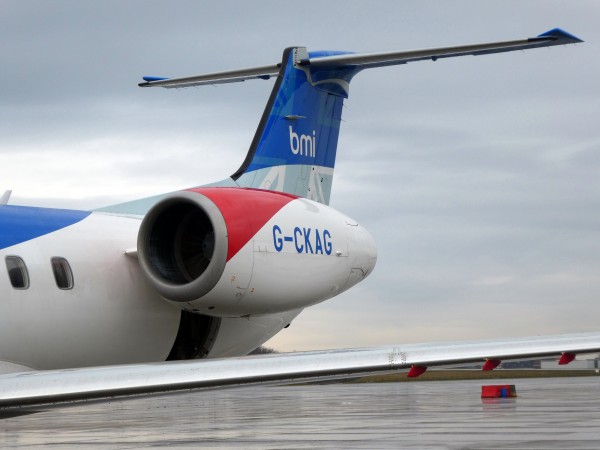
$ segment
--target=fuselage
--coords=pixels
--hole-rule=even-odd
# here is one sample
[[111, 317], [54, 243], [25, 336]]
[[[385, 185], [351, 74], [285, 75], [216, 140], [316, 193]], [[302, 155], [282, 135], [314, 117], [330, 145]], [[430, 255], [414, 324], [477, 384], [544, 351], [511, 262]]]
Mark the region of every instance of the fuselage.
[[[126, 256], [126, 250], [135, 248], [140, 219], [77, 211], [1, 206], [0, 214], [2, 236], [0, 290], [2, 297], [0, 304], [0, 359], [37, 368], [48, 368], [158, 360], [165, 359], [170, 350], [179, 326], [180, 311], [165, 302], [147, 285], [134, 258]], [[58, 287], [55, 270], [62, 270], [52, 265], [52, 258], [61, 258], [72, 274], [72, 286]], [[24, 271], [25, 282], [13, 287], [6, 263], [7, 258], [19, 258], [22, 263], [12, 270]]]
[[[0, 361], [38, 369], [48, 369], [184, 359], [243, 355], [262, 344], [290, 323], [304, 307], [333, 296], [363, 278], [365, 274], [355, 267], [358, 260], [347, 258], [353, 246], [365, 243], [347, 237], [359, 227], [355, 222], [346, 223], [331, 210], [336, 228], [321, 224], [317, 208], [329, 208], [304, 199], [291, 199], [282, 210], [268, 217], [259, 230], [249, 234], [248, 239], [225, 264], [214, 289], [196, 301], [178, 302], [160, 294], [148, 280], [138, 260], [138, 245], [141, 217], [103, 213], [0, 205], [0, 271], [5, 272], [0, 277]], [[308, 206], [314, 209], [311, 223], [300, 219]], [[321, 267], [337, 267], [338, 276], [331, 272], [319, 274]], [[230, 223], [225, 238], [231, 240], [235, 233]], [[247, 295], [245, 303], [239, 301], [242, 284]], [[219, 306], [218, 300], [226, 300], [230, 290], [232, 302]], [[280, 280], [268, 288], [275, 270]], [[331, 285], [323, 284], [329, 278]], [[372, 269], [373, 259], [368, 262]]]

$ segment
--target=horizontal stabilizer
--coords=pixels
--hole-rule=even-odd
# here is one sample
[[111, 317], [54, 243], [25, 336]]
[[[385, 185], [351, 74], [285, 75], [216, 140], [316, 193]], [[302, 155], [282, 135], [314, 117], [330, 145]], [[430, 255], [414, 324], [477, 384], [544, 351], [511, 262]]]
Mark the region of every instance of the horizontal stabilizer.
[[530, 49], [541, 47], [579, 43], [584, 41], [558, 28], [556, 28], [532, 38], [525, 39], [448, 47], [406, 51], [354, 54], [325, 57], [307, 61], [312, 67], [357, 66], [362, 69], [386, 66], [426, 60], [436, 61], [437, 59], [470, 55], [476, 56], [480, 55]]
[[[535, 37], [517, 40], [415, 50], [368, 53], [330, 52], [316, 52], [311, 55], [306, 54], [295, 62], [296, 66], [319, 70], [328, 70], [343, 67], [355, 67], [357, 72], [364, 69], [402, 64], [419, 61], [428, 60], [435, 61], [441, 58], [445, 58], [469, 55], [474, 56], [561, 45], [579, 43], [584, 41], [559, 28], [554, 28]], [[281, 67], [280, 63], [265, 66], [179, 78], [144, 77], [145, 82], [139, 84], [140, 87], [182, 88], [186, 87], [237, 82], [253, 79], [267, 79], [278, 74]]]
[[181, 78], [175, 78], [151, 77], [147, 76], [142, 78], [146, 81], [138, 85], [141, 87], [153, 87], [155, 86], [167, 88], [180, 88], [205, 85], [239, 82], [251, 79], [268, 79], [272, 76], [278, 74], [280, 69], [279, 64], [264, 66], [230, 71], [200, 75]]

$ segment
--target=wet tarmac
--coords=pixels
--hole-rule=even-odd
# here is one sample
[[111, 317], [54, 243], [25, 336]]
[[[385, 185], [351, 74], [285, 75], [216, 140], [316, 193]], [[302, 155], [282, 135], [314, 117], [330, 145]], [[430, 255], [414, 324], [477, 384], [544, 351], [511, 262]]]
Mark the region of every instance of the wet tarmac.
[[[0, 419], [0, 442], [2, 447], [31, 448], [35, 447], [120, 449], [158, 447], [181, 448], [250, 448], [254, 449], [329, 448], [488, 449], [600, 449], [600, 377], [581, 378], [434, 382], [359, 384], [341, 384], [246, 388], [199, 392], [100, 404], [90, 404]], [[518, 398], [485, 400], [480, 398], [482, 384], [516, 384]]]

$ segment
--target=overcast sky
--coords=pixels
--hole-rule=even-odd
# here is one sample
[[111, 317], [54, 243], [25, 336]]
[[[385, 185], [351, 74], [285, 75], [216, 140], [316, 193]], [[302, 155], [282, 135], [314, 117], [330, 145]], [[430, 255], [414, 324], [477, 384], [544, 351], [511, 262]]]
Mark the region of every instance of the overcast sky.
[[339, 297], [307, 310], [269, 344], [280, 351], [599, 330], [600, 313], [600, 3], [594, 1], [382, 1], [378, 2], [328, 1], [289, 3], [278, 1], [44, 1], [0, 1], [0, 190], [13, 189], [11, 203], [57, 207], [91, 208], [218, 180], [233, 173], [243, 160], [273, 83], [260, 81], [184, 90], [141, 89], [136, 86], [143, 75], [182, 76], [279, 62], [283, 48], [302, 44], [313, 50], [387, 51], [526, 38], [559, 26], [587, 41], [583, 44], [503, 54], [416, 63], [362, 72], [353, 80], [341, 130], [331, 205], [364, 224], [378, 240], [379, 257], [376, 269], [366, 281]]

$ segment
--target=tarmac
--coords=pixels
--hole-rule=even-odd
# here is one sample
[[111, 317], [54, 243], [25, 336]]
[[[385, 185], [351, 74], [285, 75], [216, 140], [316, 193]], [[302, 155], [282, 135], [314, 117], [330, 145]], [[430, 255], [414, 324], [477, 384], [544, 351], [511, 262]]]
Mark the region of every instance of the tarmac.
[[[600, 449], [600, 377], [503, 380], [436, 381], [409, 383], [380, 383], [253, 387], [199, 392], [75, 406], [24, 415], [6, 416], [0, 420], [0, 440], [3, 448], [31, 448], [36, 447], [121, 449], [154, 447], [187, 448], [277, 449], [332, 448], [484, 449]], [[518, 397], [513, 399], [481, 399], [481, 384], [515, 384]]]

